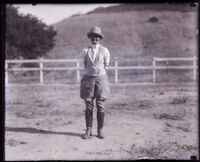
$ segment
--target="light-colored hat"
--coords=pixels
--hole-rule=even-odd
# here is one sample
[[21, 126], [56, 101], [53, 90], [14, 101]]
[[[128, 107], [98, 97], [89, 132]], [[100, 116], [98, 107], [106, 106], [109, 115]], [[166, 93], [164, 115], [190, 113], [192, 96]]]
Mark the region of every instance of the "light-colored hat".
[[91, 28], [90, 32], [87, 33], [88, 38], [90, 38], [90, 36], [94, 34], [97, 35], [102, 39], [104, 36], [102, 33], [101, 28], [97, 26], [96, 26], [92, 28]]

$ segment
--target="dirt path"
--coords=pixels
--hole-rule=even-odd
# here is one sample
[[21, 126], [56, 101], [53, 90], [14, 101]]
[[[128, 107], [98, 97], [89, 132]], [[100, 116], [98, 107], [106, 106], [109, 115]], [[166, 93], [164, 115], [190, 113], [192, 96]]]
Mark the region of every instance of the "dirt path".
[[[183, 87], [144, 87], [137, 87], [137, 86], [118, 88], [112, 88], [112, 98], [107, 102], [107, 106], [104, 129], [105, 135], [105, 139], [101, 140], [96, 137], [96, 115], [94, 115], [94, 120], [93, 137], [88, 140], [84, 140], [80, 137], [85, 133], [84, 104], [79, 98], [78, 93], [78, 88], [62, 87], [40, 87], [29, 86], [25, 87], [10, 87], [6, 89], [6, 138], [5, 142], [6, 152], [6, 160], [100, 160], [138, 159], [140, 158], [159, 159], [189, 159], [191, 155], [198, 156], [197, 105], [197, 92], [196, 87], [185, 86]], [[97, 114], [95, 109], [94, 114]]]

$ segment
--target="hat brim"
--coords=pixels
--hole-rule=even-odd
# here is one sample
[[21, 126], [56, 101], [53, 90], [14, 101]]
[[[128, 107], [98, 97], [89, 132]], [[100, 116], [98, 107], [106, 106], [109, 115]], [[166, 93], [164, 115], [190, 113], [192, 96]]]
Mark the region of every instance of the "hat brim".
[[100, 37], [100, 39], [103, 39], [104, 35], [102, 34], [94, 33], [88, 32], [90, 33], [87, 33], [88, 38], [89, 38], [93, 35], [96, 35]]

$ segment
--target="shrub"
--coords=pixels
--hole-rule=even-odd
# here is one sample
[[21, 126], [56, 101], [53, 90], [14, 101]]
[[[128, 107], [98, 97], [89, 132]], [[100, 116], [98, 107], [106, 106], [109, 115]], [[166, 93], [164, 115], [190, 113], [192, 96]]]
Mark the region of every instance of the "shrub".
[[154, 23], [156, 23], [160, 20], [156, 17], [151, 17], [150, 19], [149, 17], [149, 22]]

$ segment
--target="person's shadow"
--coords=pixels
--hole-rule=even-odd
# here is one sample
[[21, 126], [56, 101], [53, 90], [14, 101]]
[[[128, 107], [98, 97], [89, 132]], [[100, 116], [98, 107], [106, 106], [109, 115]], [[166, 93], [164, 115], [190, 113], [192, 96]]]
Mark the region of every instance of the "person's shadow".
[[63, 135], [74, 136], [78, 137], [82, 137], [83, 134], [79, 133], [67, 132], [58, 132], [52, 131], [42, 130], [34, 128], [25, 127], [21, 128], [9, 127], [5, 127], [5, 131], [19, 132], [28, 133], [43, 134], [48, 134]]

